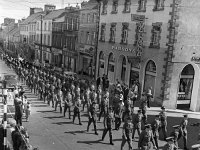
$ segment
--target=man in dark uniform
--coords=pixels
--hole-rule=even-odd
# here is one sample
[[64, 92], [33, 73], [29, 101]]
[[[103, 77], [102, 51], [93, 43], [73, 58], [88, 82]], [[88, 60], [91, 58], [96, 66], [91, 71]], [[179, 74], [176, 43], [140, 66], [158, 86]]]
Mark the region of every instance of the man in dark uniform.
[[155, 142], [153, 137], [153, 133], [151, 129], [151, 124], [146, 124], [145, 127], [145, 131], [144, 129], [140, 135], [138, 145], [138, 149], [145, 150], [150, 150], [151, 148], [151, 142], [152, 142], [155, 149], [157, 149], [156, 145], [155, 147]]
[[180, 125], [175, 125], [173, 126], [174, 130], [175, 131], [171, 132], [170, 136], [173, 136], [174, 138], [174, 143], [177, 149], [178, 149], [178, 140], [180, 132]]
[[164, 139], [165, 140], [167, 136], [167, 115], [165, 111], [165, 107], [163, 106], [161, 107], [162, 111], [159, 113], [160, 117], [161, 124], [160, 129], [161, 129], [163, 133]]
[[128, 116], [125, 121], [124, 125], [123, 126], [122, 133], [122, 137], [121, 150], [123, 150], [123, 148], [126, 142], [128, 142], [129, 148], [129, 150], [132, 150], [133, 146], [132, 145], [132, 136], [133, 126], [132, 121], [130, 116]]
[[97, 113], [96, 103], [94, 102], [90, 105], [88, 113], [89, 117], [89, 119], [87, 129], [87, 133], [89, 131], [89, 127], [92, 122], [93, 122], [94, 126], [95, 134], [98, 135], [96, 127]]
[[110, 143], [112, 145], [114, 145], [112, 141], [112, 128], [114, 121], [114, 114], [112, 108], [113, 107], [109, 107], [109, 111], [108, 112], [104, 118], [104, 128], [102, 137], [102, 141], [103, 141], [108, 131], [109, 131]]
[[184, 150], [188, 150], [187, 145], [187, 129], [188, 119], [188, 115], [184, 115], [184, 117], [180, 125], [181, 128], [180, 128], [182, 132], [182, 134], [184, 145]]
[[164, 145], [163, 150], [176, 150], [177, 148], [174, 143], [174, 137], [167, 137], [166, 139], [167, 143]]
[[98, 120], [99, 122], [103, 113], [105, 115], [107, 111], [108, 107], [109, 99], [109, 95], [105, 94], [101, 102], [100, 109], [99, 120]]
[[158, 148], [158, 143], [159, 135], [160, 121], [160, 117], [161, 116], [157, 115], [156, 114], [155, 119], [152, 123], [151, 125], [153, 133], [153, 135], [156, 147]]
[[132, 138], [134, 141], [135, 136], [134, 138], [135, 135], [135, 131], [137, 130], [138, 134], [139, 137], [141, 133], [141, 129], [142, 115], [142, 111], [140, 110], [137, 111], [139, 112], [135, 115], [133, 115], [133, 120], [132, 118], [133, 126], [133, 131]]
[[122, 99], [120, 99], [120, 101], [116, 106], [114, 111], [115, 121], [115, 130], [119, 130], [119, 129], [121, 125], [122, 120], [123, 110]]
[[74, 108], [73, 122], [73, 124], [77, 115], [79, 120], [79, 125], [82, 125], [80, 115], [80, 109], [81, 103], [80, 96], [76, 97]]

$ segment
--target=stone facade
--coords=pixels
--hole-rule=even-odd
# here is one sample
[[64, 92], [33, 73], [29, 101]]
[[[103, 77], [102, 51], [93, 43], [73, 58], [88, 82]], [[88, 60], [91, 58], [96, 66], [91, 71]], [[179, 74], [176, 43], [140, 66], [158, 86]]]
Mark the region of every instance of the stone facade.
[[[162, 104], [164, 95], [163, 96], [164, 91], [163, 84], [165, 80], [165, 73], [166, 63], [168, 58], [167, 51], [168, 53], [168, 48], [167, 44], [169, 40], [168, 38], [169, 34], [168, 26], [171, 19], [170, 11], [171, 13], [173, 8], [169, 6], [173, 4], [173, 0], [163, 1], [163, 4], [159, 6], [156, 4], [154, 0], [146, 1], [142, 3], [144, 1], [124, 0], [120, 0], [118, 1], [103, 1], [101, 4], [100, 17], [99, 42], [98, 46], [97, 73], [100, 77], [104, 74], [108, 75], [108, 77], [111, 83], [115, 83], [117, 80], [131, 86], [134, 80], [139, 80], [141, 87], [141, 91], [146, 91], [150, 86], [153, 88], [152, 93], [154, 97], [153, 100], [161, 104]], [[138, 51], [138, 36], [142, 46], [141, 56], [139, 55], [140, 51]], [[113, 35], [113, 25], [114, 27], [114, 40], [110, 37]], [[140, 33], [137, 33], [141, 30], [145, 30]], [[125, 35], [128, 39], [123, 39]], [[104, 37], [102, 35], [104, 31]], [[127, 29], [127, 31], [123, 31]]]

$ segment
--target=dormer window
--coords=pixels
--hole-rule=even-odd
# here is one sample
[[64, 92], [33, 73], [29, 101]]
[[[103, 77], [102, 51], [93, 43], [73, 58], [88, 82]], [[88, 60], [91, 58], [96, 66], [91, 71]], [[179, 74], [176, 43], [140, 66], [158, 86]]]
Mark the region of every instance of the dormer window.
[[118, 0], [113, 0], [112, 11], [111, 13], [113, 14], [117, 13], [118, 9]]
[[146, 4], [147, 0], [139, 0], [138, 2], [139, 6], [137, 11], [140, 12], [145, 12], [146, 10]]
[[122, 12], [126, 13], [130, 13], [130, 9], [131, 1], [129, 0], [125, 0], [124, 7], [124, 11]]

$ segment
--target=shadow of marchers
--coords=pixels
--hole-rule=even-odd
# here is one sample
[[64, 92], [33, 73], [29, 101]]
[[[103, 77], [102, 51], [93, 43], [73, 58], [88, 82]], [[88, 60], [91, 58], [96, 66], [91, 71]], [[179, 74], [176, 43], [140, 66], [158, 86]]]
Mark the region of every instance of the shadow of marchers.
[[63, 116], [53, 116], [49, 117], [42, 117], [45, 118], [50, 119], [63, 118]]
[[33, 107], [48, 107], [48, 105], [30, 105]]
[[54, 122], [56, 123], [51, 123], [54, 124], [60, 125], [69, 124], [74, 124], [71, 122]]
[[73, 134], [73, 135], [86, 133], [86, 130], [83, 130], [79, 131], [67, 131], [63, 133], [66, 133]]
[[107, 145], [111, 145], [108, 143], [104, 143], [100, 138], [99, 140], [93, 141], [77, 141], [77, 143], [81, 143], [91, 145], [99, 143]]

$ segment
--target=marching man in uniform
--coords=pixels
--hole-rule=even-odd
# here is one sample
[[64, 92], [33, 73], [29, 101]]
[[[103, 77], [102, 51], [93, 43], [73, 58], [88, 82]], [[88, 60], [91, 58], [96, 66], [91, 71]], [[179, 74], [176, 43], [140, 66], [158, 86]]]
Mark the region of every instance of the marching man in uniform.
[[112, 145], [114, 145], [112, 141], [112, 127], [114, 123], [114, 116], [113, 112], [112, 107], [109, 107], [109, 111], [108, 112], [104, 118], [104, 128], [102, 137], [102, 141], [103, 141], [108, 131], [109, 131], [110, 143]]
[[184, 145], [184, 150], [188, 150], [187, 145], [187, 129], [188, 119], [188, 115], [184, 115], [184, 117], [180, 125], [181, 127], [182, 134]]
[[130, 116], [128, 116], [125, 120], [125, 122], [123, 126], [122, 133], [122, 137], [121, 150], [123, 150], [123, 148], [126, 142], [128, 142], [129, 148], [129, 150], [132, 150], [133, 146], [132, 148], [132, 136], [133, 126], [132, 121]]
[[168, 137], [166, 138], [167, 144], [164, 145], [163, 150], [176, 150], [177, 148], [174, 143], [174, 137]]
[[159, 113], [160, 117], [161, 125], [160, 129], [162, 130], [164, 138], [165, 141], [167, 137], [167, 116], [165, 111], [165, 107], [163, 106], [161, 107], [162, 111]]
[[138, 135], [139, 137], [141, 133], [141, 129], [142, 115], [142, 111], [140, 110], [137, 111], [139, 112], [135, 115], [133, 115], [133, 120], [132, 121], [134, 126], [133, 129], [132, 139], [134, 140], [135, 138], [135, 132], [137, 129]]
[[157, 149], [156, 145], [155, 147], [155, 142], [153, 137], [153, 133], [151, 129], [151, 124], [146, 124], [145, 127], [145, 131], [144, 129], [140, 135], [138, 145], [138, 149], [145, 150], [150, 150], [151, 148], [151, 142], [152, 142], [155, 149]]

